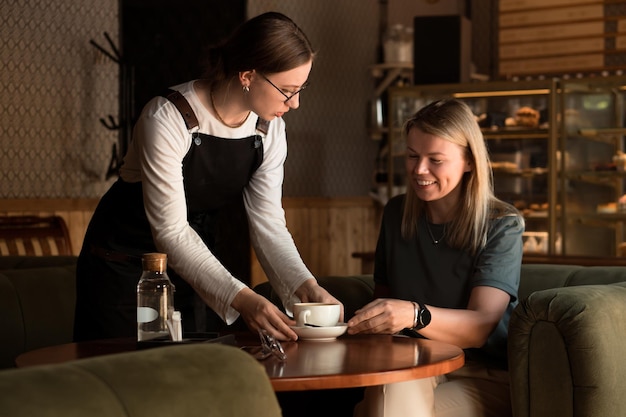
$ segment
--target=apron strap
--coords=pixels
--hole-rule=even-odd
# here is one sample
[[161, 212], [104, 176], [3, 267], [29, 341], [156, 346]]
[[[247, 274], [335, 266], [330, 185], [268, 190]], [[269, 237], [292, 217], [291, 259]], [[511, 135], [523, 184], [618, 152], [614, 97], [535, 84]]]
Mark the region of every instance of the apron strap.
[[[181, 93], [171, 89], [167, 89], [162, 95], [175, 105], [175, 106], [181, 114], [185, 122], [187, 129], [190, 130], [200, 125], [194, 112], [189, 103]], [[256, 130], [266, 136], [268, 132], [270, 122], [258, 117], [256, 125]], [[259, 147], [260, 143], [255, 142], [255, 148]]]
[[189, 103], [181, 93], [175, 90], [167, 89], [165, 93], [161, 95], [166, 98], [175, 105], [175, 106], [181, 114], [185, 122], [187, 129], [190, 130], [194, 128], [199, 126], [198, 120], [194, 112]]

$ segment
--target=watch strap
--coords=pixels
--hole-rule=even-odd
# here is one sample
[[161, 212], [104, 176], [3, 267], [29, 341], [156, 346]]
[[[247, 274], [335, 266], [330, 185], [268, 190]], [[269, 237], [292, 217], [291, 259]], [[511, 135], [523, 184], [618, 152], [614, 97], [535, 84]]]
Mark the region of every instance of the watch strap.
[[424, 304], [413, 301], [414, 309], [414, 317], [413, 330], [421, 330], [429, 324], [431, 319], [430, 312]]
[[419, 313], [420, 307], [418, 303], [414, 301], [412, 302], [414, 309], [414, 320], [411, 329], [414, 329], [418, 327], [419, 321]]

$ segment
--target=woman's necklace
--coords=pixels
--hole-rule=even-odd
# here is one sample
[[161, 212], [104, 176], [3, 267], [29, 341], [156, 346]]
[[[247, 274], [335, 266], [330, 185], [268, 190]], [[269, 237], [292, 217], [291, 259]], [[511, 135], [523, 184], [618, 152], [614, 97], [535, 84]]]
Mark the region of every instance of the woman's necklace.
[[221, 123], [230, 128], [237, 128], [242, 126], [246, 121], [250, 113], [251, 112], [248, 112], [241, 122], [238, 123], [233, 125], [226, 123], [221, 116], [218, 111], [215, 104], [213, 92], [211, 90], [210, 95], [210, 97], [211, 105], [217, 118]]
[[430, 223], [426, 217], [425, 219], [426, 227], [434, 245], [436, 245], [440, 243], [444, 238], [446, 233], [446, 225], [444, 222], [443, 228], [443, 232], [440, 238], [436, 240], [430, 226]]

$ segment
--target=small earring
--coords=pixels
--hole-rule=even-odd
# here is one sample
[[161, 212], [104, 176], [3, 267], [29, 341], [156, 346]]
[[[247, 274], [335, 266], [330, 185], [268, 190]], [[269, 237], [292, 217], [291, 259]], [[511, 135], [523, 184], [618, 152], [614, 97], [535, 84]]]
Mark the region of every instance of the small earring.
[[245, 85], [242, 88], [244, 93], [249, 93], [250, 89], [249, 86]]

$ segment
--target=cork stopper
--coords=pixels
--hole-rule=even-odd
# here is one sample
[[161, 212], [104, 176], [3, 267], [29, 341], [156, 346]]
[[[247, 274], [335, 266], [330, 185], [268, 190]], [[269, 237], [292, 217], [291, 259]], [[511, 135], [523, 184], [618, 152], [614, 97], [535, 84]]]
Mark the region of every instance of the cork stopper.
[[142, 260], [143, 270], [148, 271], [164, 272], [167, 267], [167, 255], [163, 253], [147, 253], [143, 255]]

